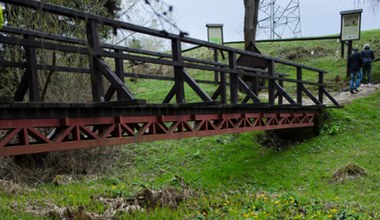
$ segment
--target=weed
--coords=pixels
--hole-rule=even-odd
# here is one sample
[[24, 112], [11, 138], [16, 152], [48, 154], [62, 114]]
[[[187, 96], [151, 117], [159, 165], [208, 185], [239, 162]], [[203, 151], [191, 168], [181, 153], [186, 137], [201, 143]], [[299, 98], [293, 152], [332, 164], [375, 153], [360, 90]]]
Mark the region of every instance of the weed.
[[349, 163], [343, 167], [338, 169], [335, 171], [333, 176], [331, 182], [335, 183], [339, 183], [344, 181], [345, 180], [354, 180], [356, 179], [367, 175], [367, 173], [364, 169], [357, 165], [352, 163]]

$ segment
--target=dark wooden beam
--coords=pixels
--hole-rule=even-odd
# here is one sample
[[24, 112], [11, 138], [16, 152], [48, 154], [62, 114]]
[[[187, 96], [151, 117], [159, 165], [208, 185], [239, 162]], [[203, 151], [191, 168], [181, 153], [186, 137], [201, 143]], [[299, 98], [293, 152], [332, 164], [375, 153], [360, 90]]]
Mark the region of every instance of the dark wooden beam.
[[[26, 72], [28, 84], [29, 97], [29, 101], [34, 102], [36, 102], [41, 101], [39, 89], [38, 75], [37, 64], [36, 49], [31, 47], [25, 47], [26, 63]], [[26, 39], [33, 40], [33, 37], [32, 37], [28, 35], [27, 34]]]
[[[275, 90], [274, 92], [275, 87], [275, 83], [274, 79], [268, 79], [268, 99], [269, 105], [274, 105], [274, 96]], [[268, 75], [273, 77], [274, 75], [275, 70], [274, 69], [274, 62], [272, 61], [268, 61]]]
[[28, 79], [27, 72], [25, 71], [17, 88], [15, 94], [15, 98], [14, 96], [15, 101], [23, 101], [25, 96], [28, 89]]
[[[233, 73], [230, 73], [230, 90], [231, 100], [231, 104], [237, 104], [238, 102], [238, 87], [237, 78], [237, 74]], [[228, 56], [229, 60], [229, 69], [234, 70], [238, 69], [237, 68], [236, 59], [236, 53], [234, 52], [229, 52]]]
[[112, 71], [104, 61], [99, 58], [97, 58], [97, 62], [99, 65], [99, 67], [98, 67], [103, 74], [109, 81], [114, 88], [115, 88], [122, 98], [122, 99], [126, 99], [130, 100], [131, 99], [135, 99], [134, 95], [132, 93], [126, 86], [124, 82], [119, 78], [117, 74]]
[[100, 49], [99, 40], [99, 30], [98, 23], [94, 20], [88, 20], [86, 23], [86, 29], [87, 39], [90, 51], [89, 60], [90, 70], [91, 76], [92, 94], [94, 103], [95, 102], [103, 102], [104, 100], [104, 96], [103, 79], [102, 74], [100, 69], [99, 60], [97, 56], [97, 51], [101, 50]]
[[[176, 101], [178, 104], [185, 103], [185, 99], [184, 82], [183, 71], [184, 73], [183, 67], [179, 66], [174, 66], [175, 87]], [[179, 39], [172, 39], [172, 48], [173, 60], [177, 62], [181, 63], [183, 62], [181, 53], [181, 43]]]
[[202, 90], [199, 86], [194, 79], [192, 79], [183, 69], [182, 71], [182, 75], [184, 80], [196, 93], [203, 101], [212, 101], [212, 100], [207, 93]]
[[298, 82], [296, 87], [297, 91], [296, 94], [297, 92], [297, 104], [302, 105], [302, 94], [303, 88], [302, 90], [303, 84], [301, 83], [302, 81], [302, 71], [301, 67], [296, 67], [296, 74], [297, 80], [300, 82]]

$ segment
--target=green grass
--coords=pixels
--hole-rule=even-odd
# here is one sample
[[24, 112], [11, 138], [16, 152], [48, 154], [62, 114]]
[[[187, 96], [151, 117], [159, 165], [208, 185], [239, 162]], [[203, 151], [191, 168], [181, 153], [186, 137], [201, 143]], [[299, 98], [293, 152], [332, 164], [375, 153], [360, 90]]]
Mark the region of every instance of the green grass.
[[[181, 190], [181, 177], [193, 192], [192, 197], [186, 200], [176, 209], [162, 207], [132, 214], [119, 213], [118, 217], [122, 219], [380, 219], [380, 213], [380, 113], [380, 91], [370, 96], [355, 100], [341, 109], [330, 109], [326, 111], [328, 118], [322, 130], [321, 135], [283, 150], [276, 150], [260, 146], [257, 142], [262, 132], [253, 132], [230, 135], [223, 135], [201, 138], [192, 138], [127, 145], [122, 147], [121, 153], [106, 171], [95, 173], [96, 177], [92, 176], [76, 176], [74, 181], [61, 185], [50, 183], [37, 183], [29, 185], [30, 190], [12, 192], [4, 188], [0, 190], [0, 216], [4, 219], [47, 219], [46, 212], [30, 213], [31, 207], [41, 208], [54, 206], [77, 208], [81, 207], [88, 212], [103, 214], [109, 207], [97, 199], [101, 197], [112, 198], [128, 198], [140, 192], [145, 188], [162, 189], [170, 186]], [[162, 100], [171, 87], [170, 83], [139, 79], [137, 83], [127, 82], [133, 89], [137, 90], [137, 98]], [[367, 175], [357, 179], [349, 179], [336, 184], [331, 181], [336, 170], [352, 163], [364, 169]], [[344, 69], [344, 61], [333, 57], [320, 57], [312, 61], [304, 59], [305, 64], [331, 70], [333, 75]], [[362, 34], [362, 42], [374, 41], [373, 34], [379, 35], [379, 31], [369, 31]], [[374, 63], [374, 79], [380, 79], [379, 63]], [[283, 43], [283, 50], [290, 50], [299, 44]], [[268, 54], [276, 54], [277, 46], [267, 45]], [[324, 43], [310, 43], [309, 48], [325, 45]], [[147, 92], [151, 88], [155, 88], [152, 94]], [[196, 101], [195, 95], [188, 98]], [[331, 52], [335, 46], [327, 47]], [[203, 73], [191, 72], [197, 76]]]

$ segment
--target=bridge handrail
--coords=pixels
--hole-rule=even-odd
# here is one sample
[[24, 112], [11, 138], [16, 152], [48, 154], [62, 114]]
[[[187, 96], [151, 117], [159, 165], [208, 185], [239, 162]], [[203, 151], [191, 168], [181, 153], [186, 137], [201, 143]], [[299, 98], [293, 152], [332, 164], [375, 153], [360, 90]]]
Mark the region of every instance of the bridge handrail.
[[[322, 86], [324, 85], [322, 84], [300, 80], [291, 79], [252, 73], [254, 72], [267, 73], [264, 70], [246, 67], [241, 67], [241, 68], [252, 72], [241, 72], [237, 70], [226, 70], [227, 64], [217, 62], [200, 60], [188, 57], [183, 57], [185, 62], [186, 61], [218, 66], [218, 67], [195, 65], [180, 63], [168, 60], [164, 61], [156, 59], [149, 58], [142, 56], [134, 56], [135, 60], [142, 61], [149, 61], [152, 63], [186, 67], [195, 67], [198, 69], [213, 71], [224, 71], [237, 74], [258, 77], [266, 79], [281, 80], [288, 82], [302, 83], [307, 85]], [[76, 51], [72, 47], [60, 48], [58, 44], [42, 42], [37, 43], [37, 41], [25, 40], [13, 41], [9, 38], [0, 36], [0, 41], [15, 45], [36, 47], [37, 48], [43, 48], [48, 49], [57, 48], [56, 50], [67, 52], [74, 52]], [[66, 37], [61, 39], [55, 38], [55, 36], [46, 33], [33, 31], [29, 34], [31, 36], [60, 41], [68, 43], [72, 43], [84, 46], [85, 45], [85, 41], [73, 38]], [[57, 70], [72, 72], [82, 72], [89, 73], [89, 69], [81, 68], [74, 68], [62, 67], [54, 68], [54, 66], [46, 65], [38, 65], [38, 69], [53, 70]], [[158, 53], [147, 53], [150, 51], [146, 51], [137, 49], [131, 50], [126, 47], [110, 47], [113, 45], [104, 44], [104, 48], [112, 49], [117, 48], [122, 49], [126, 49], [126, 51], [140, 52], [146, 55], [155, 55], [161, 58], [171, 58], [172, 56], [168, 54]], [[28, 35], [29, 31], [23, 31], [20, 29], [6, 27], [0, 32], [24, 35]], [[26, 64], [21, 62], [1, 61], [0, 62], [2, 66], [13, 67], [26, 68]], [[106, 57], [119, 58], [125, 56], [133, 56], [131, 55], [119, 55], [113, 52], [101, 52], [98, 54]], [[87, 51], [87, 47], [77, 51], [78, 53], [90, 55], [90, 51]], [[273, 75], [280, 75], [278, 72]], [[160, 79], [160, 76], [156, 77]]]
[[[1, 0], [0, 2], [33, 9], [77, 19], [87, 22], [87, 30], [93, 33], [87, 33], [88, 40], [84, 40], [73, 38], [60, 36], [27, 30], [23, 30], [11, 27], [4, 27], [3, 32], [26, 35], [71, 44], [67, 45], [39, 41], [32, 39], [20, 39], [16, 42], [5, 36], [0, 36], [0, 42], [8, 44], [23, 46], [27, 48], [40, 48], [70, 52], [83, 54], [92, 56], [93, 62], [99, 64], [98, 57], [110, 57], [121, 60], [129, 60], [173, 66], [175, 70], [174, 77], [176, 85], [172, 89], [165, 100], [169, 100], [176, 95], [176, 101], [180, 103], [184, 102], [184, 92], [182, 87], [177, 84], [184, 84], [183, 79], [178, 78], [178, 75], [184, 76], [185, 80], [196, 92], [204, 101], [211, 100], [193, 81], [183, 68], [191, 68], [218, 72], [230, 74], [231, 103], [237, 103], [237, 90], [241, 87], [254, 102], [258, 100], [257, 95], [248, 89], [247, 85], [239, 78], [239, 75], [245, 75], [269, 80], [268, 86], [269, 96], [269, 104], [273, 106], [275, 97], [284, 96], [290, 102], [294, 102], [281, 86], [282, 82], [293, 82], [297, 84], [297, 103], [302, 106], [302, 92], [304, 92], [318, 105], [323, 104], [323, 96], [326, 95], [336, 106], [339, 105], [327, 92], [323, 86], [323, 76], [327, 71], [316, 68], [247, 51], [214, 44], [204, 41], [184, 36], [182, 34], [178, 35], [135, 25], [129, 23], [108, 18], [67, 8], [36, 1], [8, 0]], [[94, 36], [99, 35], [95, 27], [100, 24], [163, 38], [168, 39], [172, 41], [172, 54], [161, 53], [107, 44], [100, 44]], [[181, 47], [181, 43], [186, 43], [193, 44], [208, 48], [220, 50], [228, 53], [229, 59], [228, 64], [218, 62], [208, 61], [182, 56]], [[263, 71], [246, 68], [243, 72], [236, 63], [236, 59], [237, 55], [244, 55], [265, 60], [269, 66], [268, 71]], [[125, 98], [134, 99], [120, 79], [115, 78], [112, 72], [109, 68], [101, 67], [101, 71], [111, 81], [113, 87], [119, 92], [124, 92]], [[280, 76], [276, 76], [274, 69], [274, 63], [278, 63], [295, 67], [297, 70], [297, 79], [290, 79]], [[318, 83], [310, 82], [302, 80], [302, 69], [318, 73]], [[303, 85], [312, 85], [318, 87], [318, 99], [315, 98]], [[94, 48], [94, 43], [98, 44], [99, 48], [115, 50], [111, 52]], [[222, 91], [222, 85], [228, 84], [225, 77], [219, 83]], [[15, 62], [8, 62], [9, 65], [18, 66], [22, 66], [22, 64]], [[222, 102], [226, 104], [226, 94], [222, 93]], [[125, 51], [132, 54], [120, 53], [116, 52], [118, 50]], [[43, 65], [36, 65], [36, 68], [43, 68]], [[71, 69], [61, 67], [62, 71]], [[94, 100], [100, 100], [99, 97], [94, 97]], [[140, 56], [132, 55], [133, 53], [140, 54]], [[6, 62], [0, 62], [5, 66]], [[81, 47], [76, 47], [72, 45], [78, 45]], [[77, 71], [73, 67], [71, 70]], [[274, 93], [277, 89], [277, 95]], [[91, 73], [91, 66], [89, 70]]]
[[121, 21], [115, 20], [105, 17], [89, 13], [82, 12], [77, 10], [58, 6], [47, 3], [36, 1], [12, 0], [1, 0], [2, 2], [10, 4], [22, 6], [33, 9], [52, 13], [78, 19], [85, 21], [89, 20], [93, 20], [101, 24], [107, 25], [116, 28], [120, 28], [155, 36], [170, 39], [180, 39], [183, 43], [196, 44], [204, 47], [208, 47], [225, 51], [230, 51], [244, 55], [247, 55], [268, 60], [271, 60], [275, 62], [293, 66], [317, 72], [321, 72], [326, 73], [326, 71], [321, 69], [316, 68], [307, 66], [293, 62], [288, 61], [259, 54], [248, 51], [238, 49], [216, 44], [201, 40], [179, 35], [169, 33], [149, 28], [136, 25]]

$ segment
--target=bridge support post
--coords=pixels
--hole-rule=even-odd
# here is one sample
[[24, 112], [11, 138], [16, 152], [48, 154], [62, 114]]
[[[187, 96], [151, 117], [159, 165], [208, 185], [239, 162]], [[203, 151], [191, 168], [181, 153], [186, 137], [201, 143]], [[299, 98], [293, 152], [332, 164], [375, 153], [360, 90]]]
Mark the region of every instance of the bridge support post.
[[[268, 101], [270, 106], [274, 105], [275, 94], [274, 96], [274, 94], [275, 82], [273, 78], [269, 78], [271, 79], [268, 79]], [[268, 64], [268, 73], [270, 77], [274, 77], [274, 63], [271, 59]]]
[[[230, 72], [230, 90], [231, 100], [231, 104], [237, 104], [238, 102], [238, 86], [237, 77], [236, 73], [234, 73]], [[228, 55], [229, 55], [229, 66], [230, 70], [235, 70], [237, 69], [236, 56], [236, 52], [230, 51]]]
[[324, 89], [323, 88], [324, 77], [324, 73], [323, 72], [319, 72], [319, 76], [318, 83], [321, 85], [318, 88], [318, 99], [321, 104], [323, 104], [323, 99], [324, 93], [323, 95], [324, 91], [323, 93]]
[[297, 104], [302, 105], [302, 89], [303, 91], [302, 86], [303, 86], [300, 81], [302, 81], [302, 71], [301, 67], [298, 66], [297, 69], [297, 80], [300, 82], [297, 82]]
[[[19, 102], [24, 101], [25, 96], [29, 89], [29, 100], [31, 101], [35, 101], [39, 100], [39, 94], [37, 70], [36, 68], [37, 62], [35, 50], [35, 48], [28, 47], [24, 46], [26, 61], [26, 69], [17, 88], [14, 96], [14, 100]], [[32, 37], [28, 35], [24, 35], [24, 39], [29, 40], [33, 40], [33, 37]]]
[[[278, 92], [278, 104], [281, 105], [283, 104], [283, 94], [280, 92]], [[280, 78], [278, 83], [281, 88], [284, 88], [284, 81], [282, 80], [283, 76], [281, 75], [278, 77]]]
[[[176, 65], [175, 64], [174, 69], [175, 86], [176, 102], [179, 104], [184, 103], [185, 101], [184, 82], [183, 73], [184, 72], [183, 67]], [[181, 43], [179, 39], [175, 38], [173, 39], [172, 40], [172, 50], [173, 60], [177, 62], [183, 62], [181, 48]]]
[[103, 102], [104, 100], [104, 95], [103, 80], [102, 75], [97, 58], [97, 52], [98, 52], [100, 48], [99, 37], [99, 30], [98, 23], [91, 19], [87, 21], [86, 26], [86, 33], [90, 51], [89, 60], [90, 69], [91, 77], [92, 91], [93, 101], [96, 102]]
[[[214, 81], [217, 82], [219, 81], [219, 73], [218, 71], [214, 71]], [[214, 49], [214, 62], [218, 62], [218, 50], [216, 49]]]

